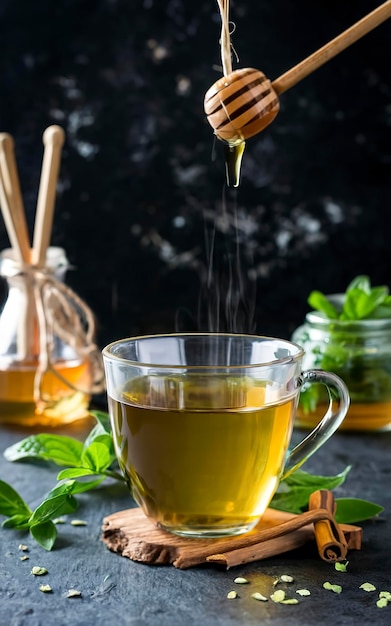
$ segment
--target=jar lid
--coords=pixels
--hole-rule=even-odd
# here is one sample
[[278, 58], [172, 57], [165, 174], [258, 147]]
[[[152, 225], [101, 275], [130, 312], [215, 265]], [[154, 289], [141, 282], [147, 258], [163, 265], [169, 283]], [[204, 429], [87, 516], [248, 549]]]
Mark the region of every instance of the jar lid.
[[[23, 267], [12, 248], [6, 248], [0, 254], [0, 275], [11, 277], [20, 273]], [[50, 270], [55, 271], [63, 269], [64, 271], [69, 267], [69, 263], [64, 248], [52, 246], [47, 249], [45, 267]]]

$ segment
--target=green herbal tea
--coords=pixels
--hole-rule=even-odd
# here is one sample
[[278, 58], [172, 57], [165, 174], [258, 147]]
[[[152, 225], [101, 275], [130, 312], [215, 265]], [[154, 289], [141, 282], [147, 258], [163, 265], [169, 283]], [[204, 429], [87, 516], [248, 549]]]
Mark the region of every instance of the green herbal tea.
[[283, 402], [272, 401], [278, 394], [271, 384], [247, 378], [239, 378], [193, 375], [182, 378], [154, 376], [135, 378], [120, 391], [116, 399], [108, 397], [117, 454], [123, 471], [131, 486], [136, 501], [143, 507], [144, 511], [163, 527], [185, 535], [189, 527], [193, 533], [196, 526], [201, 534], [238, 533], [255, 525], [268, 505], [278, 485], [290, 438], [296, 401], [296, 393]]

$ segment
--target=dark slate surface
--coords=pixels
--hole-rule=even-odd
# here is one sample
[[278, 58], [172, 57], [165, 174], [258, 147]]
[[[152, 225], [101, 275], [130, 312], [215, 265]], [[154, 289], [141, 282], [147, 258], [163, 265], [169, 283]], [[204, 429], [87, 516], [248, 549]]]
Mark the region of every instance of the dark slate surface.
[[[239, 191], [226, 190], [221, 145], [215, 144], [202, 109], [203, 94], [219, 76], [219, 20], [214, 0], [187, 1], [127, 0], [2, 0], [0, 7], [0, 130], [13, 134], [29, 226], [33, 223], [42, 157], [41, 133], [49, 124], [60, 123], [66, 132], [52, 242], [65, 248], [74, 267], [67, 280], [97, 313], [100, 345], [120, 336], [146, 332], [227, 328], [289, 336], [307, 312], [306, 298], [311, 288], [340, 292], [357, 273], [368, 273], [375, 284], [389, 284], [390, 250], [387, 227], [390, 199], [390, 121], [389, 22], [380, 27], [284, 95], [278, 117], [266, 131], [248, 142]], [[354, 467], [342, 493], [369, 498], [387, 507], [381, 521], [366, 523], [363, 552], [351, 554], [348, 574], [337, 574], [310, 549], [228, 572], [208, 567], [186, 571], [138, 565], [109, 552], [99, 540], [103, 516], [128, 506], [129, 497], [110, 486], [82, 499], [78, 516], [88, 520], [88, 527], [60, 526], [61, 538], [55, 551], [47, 553], [11, 531], [0, 530], [0, 626], [100, 626], [109, 623], [138, 626], [269, 624], [389, 624], [389, 609], [376, 609], [374, 596], [357, 589], [365, 580], [389, 591], [390, 435], [340, 435], [327, 444], [307, 466], [315, 471], [334, 474], [351, 462]], [[233, 41], [241, 66], [256, 66], [272, 80], [381, 3], [373, 0], [255, 1], [233, 1], [231, 17], [237, 23]], [[249, 599], [249, 586], [237, 602], [225, 600], [235, 575], [243, 574], [253, 581], [262, 573], [272, 576], [289, 573], [295, 577], [295, 586], [311, 588], [312, 595], [297, 606], [264, 605]], [[33, 506], [54, 483], [56, 471], [24, 464], [11, 465], [0, 457], [0, 472]], [[29, 571], [34, 564], [47, 566], [53, 595], [42, 595]], [[24, 434], [0, 428], [0, 451]], [[323, 581], [342, 582], [344, 590], [340, 596], [321, 590]], [[20, 562], [18, 545], [22, 540], [30, 544], [30, 561]], [[67, 599], [62, 595], [71, 587], [81, 588], [82, 599]], [[235, 302], [226, 299], [229, 285], [240, 295]], [[0, 250], [9, 244], [0, 222]]]
[[[337, 434], [304, 466], [311, 471], [326, 474], [343, 470], [348, 463], [353, 467], [344, 485], [336, 491], [336, 495], [363, 497], [383, 505], [386, 509], [377, 521], [363, 522], [364, 538], [361, 552], [350, 552], [347, 573], [336, 572], [334, 566], [320, 560], [313, 544], [285, 555], [227, 570], [207, 566], [180, 571], [171, 566], [150, 566], [136, 563], [109, 551], [100, 539], [102, 521], [105, 516], [132, 505], [129, 495], [121, 488], [110, 485], [79, 497], [80, 508], [73, 516], [88, 522], [86, 527], [73, 527], [68, 523], [58, 527], [59, 537], [54, 551], [46, 552], [25, 535], [0, 528], [0, 626], [104, 626], [109, 623], [124, 626], [177, 626], [202, 624], [206, 626], [250, 626], [261, 623], [276, 626], [306, 626], [335, 624], [341, 626], [374, 623], [379, 626], [389, 624], [391, 606], [381, 609], [376, 607], [377, 592], [369, 593], [359, 589], [363, 582], [372, 582], [378, 590], [391, 590], [390, 567], [391, 536], [389, 526], [391, 505], [389, 452], [391, 440], [389, 434], [374, 435]], [[56, 469], [23, 463], [9, 464], [1, 454], [7, 446], [21, 438], [24, 433], [2, 426], [0, 430], [0, 476], [12, 484], [31, 505], [37, 505], [43, 496], [55, 483]], [[305, 588], [311, 590], [311, 596], [300, 598], [299, 605], [287, 606], [258, 602], [250, 598], [253, 591], [266, 592], [264, 579], [270, 580], [287, 573], [294, 577], [294, 584], [284, 586], [290, 595], [295, 595], [296, 589]], [[46, 577], [36, 578], [29, 573], [34, 565], [46, 567], [49, 572]], [[325, 581], [342, 585], [343, 591], [338, 595], [321, 587]], [[28, 544], [30, 560], [20, 561], [19, 543]], [[79, 598], [68, 599], [63, 595], [71, 588], [77, 588], [83, 595]], [[245, 586], [233, 585], [233, 579], [239, 575], [247, 577], [251, 584]], [[232, 589], [237, 590], [241, 598], [229, 601], [225, 594]], [[39, 591], [40, 583], [50, 584], [53, 590], [50, 595]]]
[[[14, 135], [26, 209], [31, 227], [35, 209], [42, 155], [41, 133], [51, 123], [61, 123], [67, 132], [52, 243], [65, 247], [74, 268], [67, 280], [95, 311], [99, 321], [99, 341], [102, 345], [121, 336], [147, 332], [226, 328], [289, 336], [307, 312], [306, 296], [315, 287], [327, 292], [341, 291], [357, 273], [368, 273], [375, 284], [389, 284], [390, 250], [387, 222], [390, 202], [390, 119], [389, 22], [380, 26], [281, 97], [281, 111], [271, 126], [247, 143], [241, 187], [237, 192], [226, 190], [221, 143], [215, 144], [202, 107], [205, 91], [221, 76], [219, 43], [220, 21], [215, 0], [168, 0], [162, 3], [155, 0], [2, 0], [0, 7], [0, 129]], [[237, 26], [232, 41], [239, 58], [236, 67], [255, 66], [273, 80], [380, 4], [380, 0], [311, 0], [268, 2], [232, 1], [231, 17]], [[206, 285], [214, 228], [216, 235], [211, 286]], [[239, 294], [239, 303], [226, 300], [228, 281]], [[9, 243], [0, 223], [0, 250]], [[241, 272], [235, 267], [239, 255]]]

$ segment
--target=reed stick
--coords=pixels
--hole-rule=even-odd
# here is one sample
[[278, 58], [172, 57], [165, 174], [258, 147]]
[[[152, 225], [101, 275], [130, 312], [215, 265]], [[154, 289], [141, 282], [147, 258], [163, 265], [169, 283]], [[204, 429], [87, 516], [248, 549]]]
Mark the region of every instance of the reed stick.
[[64, 131], [60, 126], [54, 125], [47, 128], [43, 134], [44, 152], [38, 196], [33, 239], [33, 251], [32, 260], [33, 264], [40, 267], [45, 265], [47, 248], [49, 247], [52, 229], [57, 183], [61, 157], [61, 152], [65, 137]]
[[[30, 242], [17, 169], [14, 151], [14, 140], [8, 133], [0, 133], [0, 198], [3, 216], [15, 260], [20, 263], [22, 267], [29, 264], [31, 260], [31, 251]], [[34, 296], [30, 285], [26, 282], [22, 287], [25, 297], [20, 304], [16, 341], [18, 359], [23, 361], [33, 359], [35, 352]]]
[[0, 133], [0, 197], [2, 213], [8, 236], [12, 247], [19, 262], [24, 263], [29, 263], [31, 254], [28, 230], [27, 226], [14, 153], [14, 142], [12, 137], [7, 133]]
[[281, 94], [293, 86], [345, 49], [382, 23], [391, 16], [391, 0], [388, 0], [349, 28], [333, 39], [315, 52], [272, 82], [272, 86], [277, 94]]

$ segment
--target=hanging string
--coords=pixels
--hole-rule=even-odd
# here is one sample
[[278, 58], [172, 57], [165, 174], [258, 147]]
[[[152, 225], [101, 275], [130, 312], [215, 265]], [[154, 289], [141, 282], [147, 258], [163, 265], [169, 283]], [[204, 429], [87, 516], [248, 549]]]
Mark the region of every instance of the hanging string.
[[220, 43], [221, 49], [221, 56], [224, 76], [229, 75], [232, 71], [232, 54], [231, 37], [229, 15], [229, 0], [217, 0], [220, 12], [222, 22]]

